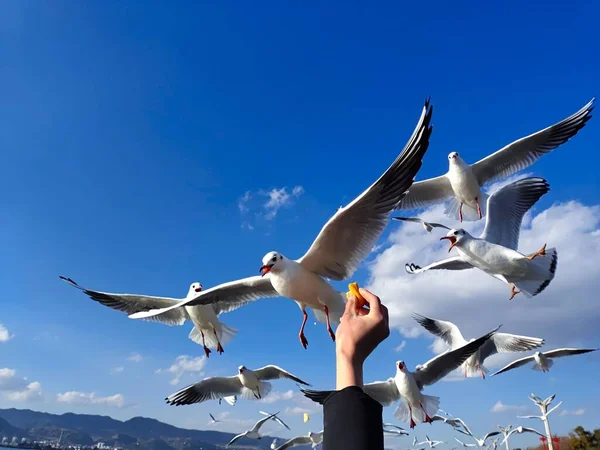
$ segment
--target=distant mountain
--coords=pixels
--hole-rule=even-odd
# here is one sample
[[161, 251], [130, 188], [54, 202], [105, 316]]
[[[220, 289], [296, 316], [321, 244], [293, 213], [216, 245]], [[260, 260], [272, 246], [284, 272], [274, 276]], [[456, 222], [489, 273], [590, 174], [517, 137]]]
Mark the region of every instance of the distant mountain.
[[[205, 450], [215, 450], [227, 444], [234, 434], [208, 430], [191, 430], [179, 428], [150, 418], [136, 417], [123, 422], [107, 416], [68, 413], [59, 415], [29, 410], [12, 409], [0, 409], [0, 435], [26, 437], [36, 440], [57, 440], [64, 429], [62, 442], [66, 444], [92, 445], [92, 443], [101, 441], [108, 445], [121, 447], [132, 450], [196, 450], [201, 448]], [[265, 436], [262, 440], [241, 439], [238, 443], [246, 449], [267, 449], [274, 438]]]

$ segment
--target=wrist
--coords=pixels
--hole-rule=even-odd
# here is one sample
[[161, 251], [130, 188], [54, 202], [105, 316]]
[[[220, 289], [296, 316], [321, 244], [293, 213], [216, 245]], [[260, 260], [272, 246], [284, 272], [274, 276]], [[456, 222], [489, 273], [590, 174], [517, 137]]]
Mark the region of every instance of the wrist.
[[356, 359], [340, 353], [336, 354], [336, 389], [339, 390], [343, 389], [349, 386], [354, 386], [363, 387], [363, 362]]

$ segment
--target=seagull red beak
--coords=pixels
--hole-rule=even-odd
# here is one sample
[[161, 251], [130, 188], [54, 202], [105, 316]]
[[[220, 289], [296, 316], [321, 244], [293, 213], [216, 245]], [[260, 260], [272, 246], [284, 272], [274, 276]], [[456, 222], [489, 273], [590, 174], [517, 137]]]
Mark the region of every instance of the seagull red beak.
[[196, 292], [201, 292], [202, 290], [202, 286], [200, 286], [196, 288], [195, 291]]
[[263, 275], [260, 275], [264, 277], [267, 273], [268, 273], [271, 271], [272, 265], [264, 265], [260, 267], [259, 272]]
[[451, 243], [448, 251], [450, 252], [455, 245], [457, 244], [457, 240], [456, 237], [452, 236], [445, 236], [439, 239], [442, 240], [449, 240], [450, 242]]
[[405, 366], [402, 362], [399, 362], [398, 365], [397, 364], [399, 370], [403, 370]]

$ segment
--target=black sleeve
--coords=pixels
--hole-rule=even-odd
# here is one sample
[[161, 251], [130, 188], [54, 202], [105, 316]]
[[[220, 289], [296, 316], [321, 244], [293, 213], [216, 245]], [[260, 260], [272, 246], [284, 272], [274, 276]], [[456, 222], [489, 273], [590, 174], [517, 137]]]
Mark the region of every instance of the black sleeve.
[[383, 450], [384, 446], [382, 416], [382, 405], [363, 392], [362, 388], [355, 386], [351, 386], [333, 393], [324, 401], [324, 423], [323, 450]]

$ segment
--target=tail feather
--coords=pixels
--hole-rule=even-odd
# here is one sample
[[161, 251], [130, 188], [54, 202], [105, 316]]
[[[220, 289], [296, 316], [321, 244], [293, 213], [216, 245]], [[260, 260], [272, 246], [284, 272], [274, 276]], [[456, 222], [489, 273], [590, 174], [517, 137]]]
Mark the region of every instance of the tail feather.
[[399, 421], [404, 422], [410, 422], [410, 413], [409, 409], [403, 400], [398, 406], [394, 412], [394, 415]]
[[[471, 206], [465, 203], [464, 202], [462, 209], [463, 221], [475, 221], [479, 220], [479, 215], [476, 206]], [[453, 219], [458, 220], [459, 218], [460, 202], [454, 197], [447, 206], [444, 212], [445, 215]], [[480, 198], [478, 200], [482, 214], [482, 218], [486, 216], [487, 208], [487, 200], [489, 195], [482, 192]]]
[[242, 388], [241, 395], [242, 398], [248, 400], [257, 400], [265, 398], [270, 392], [272, 388], [271, 383], [260, 381], [259, 384], [258, 393], [255, 392], [245, 387]]
[[[440, 402], [439, 397], [423, 395], [422, 402], [423, 409], [420, 405], [412, 407], [412, 419], [417, 423], [421, 423], [425, 421], [425, 412], [430, 417], [434, 416], [439, 409], [439, 404]], [[410, 410], [404, 401], [402, 401], [394, 412], [394, 415], [399, 421], [410, 422], [411, 414]]]
[[482, 377], [481, 373], [488, 374], [489, 370], [483, 365], [478, 366], [468, 365], [465, 363], [463, 367], [465, 377], [469, 378]]
[[[532, 370], [539, 371], [543, 371], [542, 367], [536, 362], [532, 367]], [[552, 366], [553, 366], [554, 362], [553, 360], [549, 359], [547, 361], [547, 366], [549, 370]]]
[[[218, 341], [212, 327], [204, 327], [200, 330], [204, 333], [204, 342], [208, 348], [215, 349], [217, 348], [219, 339], [222, 346], [223, 346], [230, 342], [237, 333], [237, 330], [230, 327], [222, 323], [217, 328], [217, 330]], [[196, 325], [189, 334], [189, 339], [200, 345], [203, 345], [203, 341], [202, 334]]]
[[529, 260], [531, 278], [523, 280], [512, 280], [508, 279], [509, 282], [513, 282], [517, 288], [528, 296], [532, 297], [539, 294], [548, 286], [555, 276], [558, 262], [558, 256], [555, 248], [546, 250], [546, 256], [542, 257], [538, 257], [530, 261]]
[[[327, 302], [328, 311], [331, 324], [338, 324], [345, 310], [346, 298], [343, 293], [339, 292], [339, 296], [333, 298]], [[326, 322], [325, 312], [321, 309], [311, 308], [315, 317], [317, 321], [324, 323]]]

